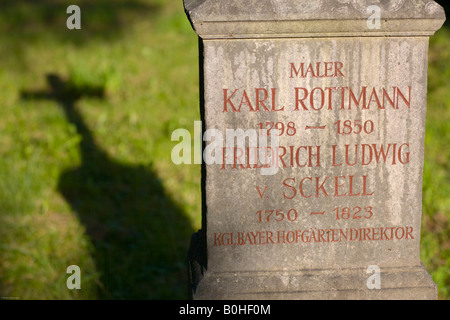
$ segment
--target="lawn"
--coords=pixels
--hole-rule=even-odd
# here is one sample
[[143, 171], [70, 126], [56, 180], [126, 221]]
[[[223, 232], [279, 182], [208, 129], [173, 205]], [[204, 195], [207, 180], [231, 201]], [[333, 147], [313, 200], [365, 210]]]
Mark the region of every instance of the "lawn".
[[[198, 103], [197, 39], [185, 17], [181, 1], [82, 1], [78, 2], [82, 12], [82, 30], [66, 29], [66, 1], [38, 1], [3, 1], [0, 16], [1, 47], [0, 52], [0, 131], [0, 296], [27, 299], [94, 299], [98, 298], [121, 299], [174, 299], [187, 297], [186, 259], [190, 235], [200, 227], [201, 196], [200, 187], [200, 165], [181, 167], [171, 164], [170, 151], [173, 146], [170, 136], [174, 128], [189, 127], [200, 118]], [[68, 290], [66, 286], [66, 268], [72, 264], [80, 266], [82, 290]]]
[[[82, 12], [82, 30], [67, 30], [66, 25], [68, 0], [2, 0], [0, 8], [0, 297], [17, 297], [21, 299], [183, 299], [188, 297], [186, 259], [191, 234], [201, 227], [200, 165], [175, 166], [171, 160], [171, 150], [175, 143], [170, 140], [172, 130], [185, 127], [193, 133], [194, 121], [200, 120], [198, 85], [198, 41], [184, 13], [181, 0], [77, 0]], [[441, 299], [450, 299], [450, 279], [450, 172], [450, 27], [438, 32], [430, 41], [429, 94], [423, 196], [422, 260], [438, 284]], [[82, 290], [68, 290], [66, 268], [77, 264], [81, 271]]]

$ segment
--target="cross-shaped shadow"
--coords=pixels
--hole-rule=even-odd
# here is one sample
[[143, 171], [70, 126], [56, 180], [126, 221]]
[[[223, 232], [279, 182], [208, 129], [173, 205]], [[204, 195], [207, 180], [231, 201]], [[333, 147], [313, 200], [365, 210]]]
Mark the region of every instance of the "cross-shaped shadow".
[[75, 125], [82, 138], [79, 146], [82, 160], [81, 166], [61, 173], [58, 189], [78, 215], [95, 247], [95, 257], [97, 268], [101, 275], [100, 297], [110, 299], [162, 299], [187, 298], [186, 259], [190, 238], [193, 231], [189, 221], [167, 193], [157, 175], [152, 169], [147, 167], [126, 165], [112, 159], [97, 143], [92, 132], [85, 122], [76, 104], [79, 99], [85, 97], [103, 98], [103, 88], [97, 87], [74, 88], [57, 75], [51, 73], [47, 78], [49, 89], [43, 91], [22, 93], [22, 99], [49, 99], [56, 100], [64, 112], [68, 121]]

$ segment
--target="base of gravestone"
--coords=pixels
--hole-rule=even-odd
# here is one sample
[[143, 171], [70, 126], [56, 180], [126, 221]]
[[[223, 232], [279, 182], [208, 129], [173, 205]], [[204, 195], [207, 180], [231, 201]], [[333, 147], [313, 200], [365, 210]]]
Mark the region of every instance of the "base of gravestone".
[[381, 268], [379, 288], [369, 289], [370, 274], [365, 269], [319, 270], [280, 271], [262, 272], [204, 272], [201, 279], [195, 285], [195, 289], [192, 293], [192, 298], [198, 300], [343, 300], [437, 300], [437, 287], [423, 265], [413, 267]]

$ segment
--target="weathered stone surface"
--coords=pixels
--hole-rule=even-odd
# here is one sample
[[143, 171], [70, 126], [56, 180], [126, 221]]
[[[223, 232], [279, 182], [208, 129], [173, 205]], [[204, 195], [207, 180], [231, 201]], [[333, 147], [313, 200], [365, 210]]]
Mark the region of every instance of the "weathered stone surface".
[[[221, 1], [185, 0], [185, 8], [195, 30], [203, 39], [218, 38], [245, 38], [280, 37], [352, 36], [399, 35], [430, 35], [440, 28], [445, 18], [444, 9], [433, 1], [419, 0], [412, 1], [402, 0], [391, 0], [378, 3], [370, 0], [317, 0], [313, 1], [307, 0], [241, 0]], [[371, 13], [367, 8], [374, 4], [380, 6], [382, 18], [382, 29], [368, 29], [366, 22]]]
[[[184, 1], [195, 29], [202, 38], [203, 118], [205, 129], [222, 134], [221, 146], [226, 147], [228, 129], [242, 129], [242, 136], [253, 137], [240, 146], [232, 141], [233, 148], [216, 148], [216, 153], [224, 150], [223, 163], [206, 164], [204, 180], [205, 214], [204, 229], [198, 239], [207, 250], [195, 258], [194, 298], [262, 299], [436, 299], [436, 287], [420, 260], [421, 196], [426, 106], [428, 36], [441, 26], [444, 20], [442, 8], [431, 1], [388, 1], [381, 4], [386, 24], [375, 34], [366, 30], [363, 1], [251, 1], [237, 1]], [[272, 156], [272, 168], [264, 168], [264, 155], [250, 151], [255, 138], [260, 146], [265, 142], [259, 129], [278, 130], [265, 150]], [[287, 39], [279, 21], [307, 26], [313, 20], [325, 25], [324, 29], [297, 29]], [[356, 29], [335, 30], [332, 37], [310, 38], [318, 32], [328, 36], [333, 25], [343, 21], [359, 23]], [[369, 266], [379, 266], [381, 288], [371, 289], [367, 284]], [[241, 32], [229, 33], [229, 22], [239, 24]], [[426, 28], [408, 29], [412, 22]], [[394, 28], [388, 21], [404, 21]], [[380, 33], [408, 36], [381, 37]], [[205, 152], [210, 151], [213, 142], [207, 142]], [[260, 22], [263, 29], [250, 29]], [[256, 164], [249, 159], [260, 154]], [[220, 39], [231, 35], [242, 39]], [[367, 33], [371, 36], [348, 37]]]
[[368, 290], [366, 283], [368, 276], [365, 269], [337, 269], [288, 271], [256, 272], [222, 273], [207, 273], [195, 295], [195, 299], [221, 299], [242, 300], [246, 299], [253, 300], [259, 299], [270, 300], [290, 300], [294, 299], [309, 300], [329, 300], [333, 299], [344, 300], [372, 300], [437, 299], [436, 286], [423, 266], [414, 267], [386, 268], [381, 269], [381, 289]]

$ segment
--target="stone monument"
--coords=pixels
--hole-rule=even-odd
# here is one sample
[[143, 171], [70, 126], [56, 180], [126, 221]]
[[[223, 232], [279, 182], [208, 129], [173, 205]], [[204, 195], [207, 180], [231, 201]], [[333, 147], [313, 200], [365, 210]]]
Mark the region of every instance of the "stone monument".
[[427, 92], [427, 58], [429, 37], [443, 25], [445, 12], [434, 0], [395, 0], [377, 1], [355, 0], [184, 0], [186, 13], [200, 40], [201, 107], [203, 126], [203, 227], [193, 238], [189, 255], [193, 299], [437, 299], [437, 288], [420, 259], [420, 242], [425, 123]]

